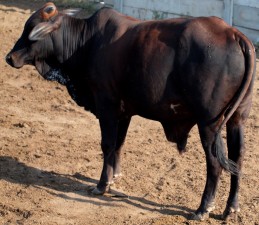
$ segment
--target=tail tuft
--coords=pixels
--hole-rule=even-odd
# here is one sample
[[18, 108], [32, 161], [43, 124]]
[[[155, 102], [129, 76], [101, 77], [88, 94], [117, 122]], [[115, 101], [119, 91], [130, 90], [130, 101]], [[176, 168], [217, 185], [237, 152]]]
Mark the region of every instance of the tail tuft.
[[234, 175], [238, 175], [240, 173], [240, 169], [239, 171], [237, 164], [233, 161], [229, 159], [225, 156], [225, 154], [223, 150], [223, 144], [218, 144], [221, 143], [220, 136], [221, 135], [217, 134], [216, 137], [213, 147], [213, 151], [212, 151], [214, 156], [216, 157], [222, 168]]

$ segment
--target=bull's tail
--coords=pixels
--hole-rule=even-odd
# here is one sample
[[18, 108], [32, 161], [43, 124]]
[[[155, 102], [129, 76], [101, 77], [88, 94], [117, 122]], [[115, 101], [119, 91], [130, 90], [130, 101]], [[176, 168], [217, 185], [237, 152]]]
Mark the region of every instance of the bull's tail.
[[216, 155], [218, 161], [222, 167], [224, 169], [232, 174], [238, 174], [239, 170], [236, 163], [226, 157], [224, 151], [223, 152], [223, 147], [220, 142], [221, 142], [220, 137], [220, 133], [222, 129], [226, 124], [238, 107], [245, 96], [248, 90], [253, 79], [254, 74], [256, 57], [255, 56], [255, 51], [254, 47], [250, 41], [242, 34], [241, 34], [237, 37], [239, 40], [239, 45], [243, 52], [245, 61], [245, 71], [242, 83], [239, 89], [232, 100], [230, 102], [227, 107], [225, 111], [224, 118], [220, 125], [216, 134], [215, 141], [213, 147], [213, 151]]

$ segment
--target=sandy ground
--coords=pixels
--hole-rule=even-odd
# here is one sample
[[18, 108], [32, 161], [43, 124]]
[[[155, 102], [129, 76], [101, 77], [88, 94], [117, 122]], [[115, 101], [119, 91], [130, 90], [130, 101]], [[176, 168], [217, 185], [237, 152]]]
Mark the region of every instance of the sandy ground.
[[[157, 225], [176, 224], [226, 224], [220, 220], [220, 216], [224, 209], [229, 190], [229, 174], [223, 173], [219, 187], [216, 202], [217, 206], [210, 219], [203, 222], [189, 221], [189, 216], [198, 207], [205, 182], [205, 161], [196, 126], [191, 132], [187, 148], [188, 152], [183, 155], [179, 155], [174, 144], [167, 142], [160, 124], [136, 116], [131, 123], [124, 148], [122, 165], [123, 177], [113, 186], [111, 194], [98, 197], [91, 195], [89, 190], [96, 185], [101, 171], [102, 157], [100, 146], [100, 133], [98, 123], [95, 117], [76, 105], [69, 96], [65, 88], [56, 83], [43, 80], [32, 67], [26, 66], [19, 70], [13, 69], [5, 63], [4, 58], [20, 35], [25, 22], [33, 10], [41, 6], [42, 2], [14, 0], [10, 1], [0, 0], [0, 7], [0, 144], [0, 224], [65, 224], [107, 225], [112, 224], [153, 224]], [[245, 131], [246, 151], [240, 197], [241, 212], [234, 222], [229, 220], [228, 224], [236, 224], [259, 225], [259, 219], [259, 82], [258, 73], [255, 82], [253, 108]]]

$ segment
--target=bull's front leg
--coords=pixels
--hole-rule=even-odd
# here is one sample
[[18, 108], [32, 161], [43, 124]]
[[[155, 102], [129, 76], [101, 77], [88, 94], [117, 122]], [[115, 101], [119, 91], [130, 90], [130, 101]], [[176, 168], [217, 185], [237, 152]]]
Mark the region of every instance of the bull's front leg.
[[113, 180], [113, 175], [114, 171], [113, 170], [115, 159], [115, 152], [117, 135], [118, 125], [118, 121], [115, 116], [112, 116], [112, 114], [106, 111], [103, 115], [100, 116], [99, 120], [101, 131], [101, 146], [103, 154], [103, 167], [100, 179], [98, 183], [96, 188], [94, 189], [92, 193], [98, 195], [104, 194], [104, 193], [109, 191], [110, 185], [112, 184]]
[[131, 117], [127, 117], [125, 118], [121, 118], [118, 123], [117, 137], [115, 151], [115, 158], [113, 168], [113, 177], [115, 182], [117, 178], [121, 176], [121, 171], [120, 167], [121, 159], [121, 153], [122, 147], [124, 143], [129, 125], [130, 123]]

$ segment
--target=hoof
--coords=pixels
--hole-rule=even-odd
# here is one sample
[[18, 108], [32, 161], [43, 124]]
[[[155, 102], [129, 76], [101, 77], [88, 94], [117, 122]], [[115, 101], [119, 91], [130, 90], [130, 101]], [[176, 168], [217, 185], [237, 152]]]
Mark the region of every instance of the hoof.
[[229, 208], [226, 208], [222, 216], [222, 219], [226, 221], [230, 219], [232, 219], [236, 220], [237, 218], [238, 213], [240, 212], [240, 208], [234, 209], [236, 208], [231, 207], [227, 207]]
[[211, 204], [209, 204], [205, 212], [199, 212], [199, 210], [194, 213], [191, 218], [193, 220], [203, 221], [209, 218], [209, 216], [210, 212], [211, 212], [215, 209], [215, 205], [213, 201]]
[[121, 176], [122, 178], [122, 173], [117, 173], [119, 174], [114, 174], [113, 179], [113, 184], [114, 182], [114, 181], [118, 180]]
[[203, 221], [209, 218], [209, 212], [205, 212], [207, 213], [197, 213], [196, 215], [196, 213], [192, 215], [190, 219], [192, 220]]
[[99, 189], [97, 187], [93, 189], [91, 193], [95, 195], [102, 195], [106, 192]]
[[101, 188], [96, 187], [93, 189], [91, 193], [95, 195], [103, 195], [108, 192], [109, 192], [110, 188], [111, 187], [107, 186], [106, 187], [99, 189]]

